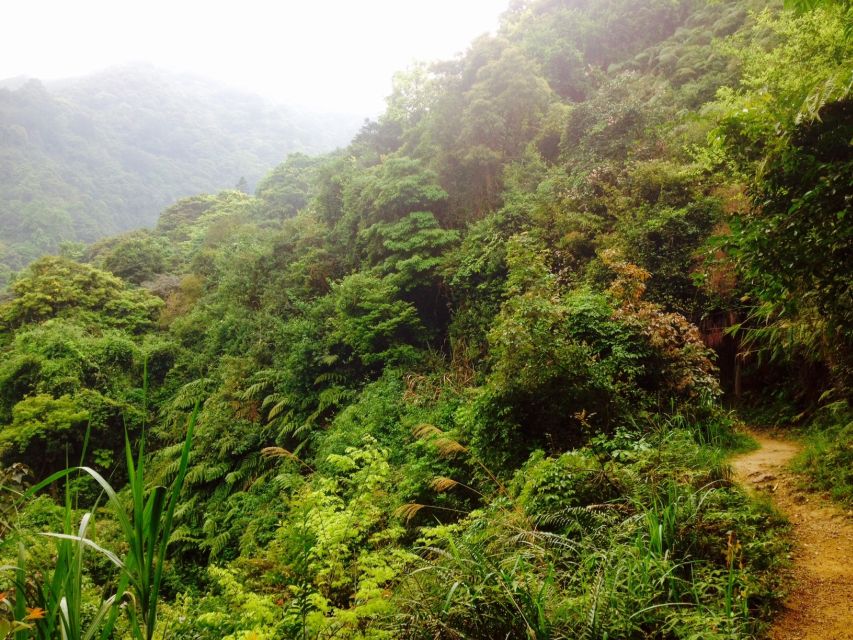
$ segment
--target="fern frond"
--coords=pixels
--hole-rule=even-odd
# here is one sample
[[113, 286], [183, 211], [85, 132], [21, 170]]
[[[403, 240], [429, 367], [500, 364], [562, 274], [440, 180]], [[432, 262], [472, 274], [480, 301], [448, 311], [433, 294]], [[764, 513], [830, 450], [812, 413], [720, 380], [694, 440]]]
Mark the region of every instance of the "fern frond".
[[337, 384], [341, 384], [346, 381], [346, 377], [342, 374], [335, 372], [328, 372], [318, 375], [315, 379], [314, 384], [318, 385], [330, 382]]
[[351, 390], [338, 386], [334, 386], [326, 389], [319, 394], [319, 407], [317, 411], [319, 413], [333, 406], [339, 406], [344, 401], [354, 396]]
[[576, 506], [578, 507], [567, 507], [555, 512], [545, 513], [537, 515], [534, 519], [538, 526], [554, 526], [562, 528], [572, 524], [589, 524], [594, 521], [596, 516], [589, 510], [585, 507]]
[[[283, 398], [274, 405], [269, 411], [267, 417], [268, 421], [272, 421], [276, 419], [280, 414], [292, 404], [289, 398]], [[265, 399], [264, 404], [267, 405], [267, 401]], [[266, 408], [265, 406], [262, 408]]]
[[230, 466], [227, 462], [220, 463], [214, 465], [203, 462], [192, 467], [186, 474], [186, 482], [188, 486], [192, 486], [211, 482], [220, 479], [228, 473]]
[[200, 546], [209, 549], [210, 557], [212, 559], [216, 558], [228, 545], [230, 538], [230, 532], [224, 531], [211, 539], [202, 541]]
[[557, 549], [580, 553], [582, 548], [573, 541], [565, 536], [551, 532], [528, 529], [525, 529], [511, 538], [511, 542], [516, 543], [522, 543], [540, 547], [544, 549]]
[[582, 640], [597, 640], [600, 636], [598, 627], [600, 618], [599, 609], [600, 598], [604, 576], [602, 569], [599, 569], [595, 588], [592, 594], [592, 601], [588, 610], [584, 628], [580, 636]]
[[201, 402], [209, 396], [209, 391], [208, 386], [213, 384], [213, 379], [209, 378], [201, 378], [185, 384], [179, 388], [173, 397], [170, 404], [173, 410], [190, 410], [197, 402]]
[[183, 543], [198, 543], [199, 541], [197, 537], [193, 536], [189, 528], [185, 525], [181, 525], [174, 530], [170, 538], [170, 544]]
[[270, 386], [268, 382], [262, 381], [251, 385], [240, 394], [239, 397], [244, 400], [250, 400], [255, 399], [260, 396], [262, 392], [266, 390]]
[[300, 433], [305, 430], [306, 423], [301, 423], [291, 420], [292, 414], [288, 414], [278, 422], [281, 424], [277, 434], [276, 440], [281, 441], [296, 436]]
[[229, 473], [225, 477], [225, 483], [231, 486], [242, 480], [246, 477], [248, 471], [245, 467], [241, 467]]

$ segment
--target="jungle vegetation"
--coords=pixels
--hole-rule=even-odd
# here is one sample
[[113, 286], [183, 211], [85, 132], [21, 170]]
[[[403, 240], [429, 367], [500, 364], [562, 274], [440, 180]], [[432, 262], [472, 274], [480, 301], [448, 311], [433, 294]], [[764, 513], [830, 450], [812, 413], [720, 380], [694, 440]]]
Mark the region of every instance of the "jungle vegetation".
[[3, 464], [2, 553], [7, 570], [0, 632], [16, 638], [325, 639], [755, 638], [778, 602], [786, 553], [783, 519], [734, 484], [726, 456], [750, 446], [731, 407], [748, 408], [756, 418], [811, 431], [811, 446], [800, 464], [817, 487], [831, 488], [841, 502], [853, 499], [850, 396], [853, 142], [853, 43], [849, 2], [800, 2], [788, 9], [756, 0], [514, 0], [496, 35], [480, 38], [459, 58], [398, 73], [383, 116], [365, 124], [346, 149], [325, 155], [291, 154], [258, 183], [253, 196], [236, 189], [182, 199], [163, 210], [155, 227], [98, 240], [71, 255], [42, 257], [16, 274], [0, 307], [0, 454]]

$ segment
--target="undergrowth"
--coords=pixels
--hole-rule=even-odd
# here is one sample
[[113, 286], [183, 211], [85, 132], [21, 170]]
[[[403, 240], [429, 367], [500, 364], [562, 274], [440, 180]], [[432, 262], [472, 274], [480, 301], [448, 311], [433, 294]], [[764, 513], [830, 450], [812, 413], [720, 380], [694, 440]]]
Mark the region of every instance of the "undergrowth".
[[[696, 443], [697, 431], [663, 425], [650, 435], [601, 439], [593, 446], [551, 458], [535, 453], [514, 478], [508, 493], [452, 524], [422, 528], [418, 541], [421, 559], [397, 592], [402, 638], [500, 637], [505, 638], [755, 638], [779, 591], [778, 563], [785, 545], [780, 534], [785, 525], [768, 504], [750, 500], [732, 483], [724, 449]], [[737, 446], [746, 446], [741, 438], [727, 436]]]
[[808, 428], [804, 430], [802, 438], [805, 447], [793, 462], [793, 469], [805, 475], [807, 486], [812, 488], [828, 492], [831, 497], [847, 507], [853, 507], [853, 413], [847, 403], [839, 403], [820, 412]]

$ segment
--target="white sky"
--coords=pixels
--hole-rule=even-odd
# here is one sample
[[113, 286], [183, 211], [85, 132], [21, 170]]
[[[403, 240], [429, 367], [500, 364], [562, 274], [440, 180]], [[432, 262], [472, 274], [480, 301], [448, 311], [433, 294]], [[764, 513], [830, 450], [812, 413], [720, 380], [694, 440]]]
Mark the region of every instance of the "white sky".
[[82, 75], [114, 65], [143, 61], [175, 70], [201, 74], [236, 88], [247, 89], [280, 102], [366, 115], [378, 115], [389, 92], [392, 74], [418, 60], [445, 59], [465, 50], [474, 37], [496, 28], [499, 14], [509, 5], [507, 0], [49, 0], [0, 0], [0, 78], [22, 75], [51, 79]]

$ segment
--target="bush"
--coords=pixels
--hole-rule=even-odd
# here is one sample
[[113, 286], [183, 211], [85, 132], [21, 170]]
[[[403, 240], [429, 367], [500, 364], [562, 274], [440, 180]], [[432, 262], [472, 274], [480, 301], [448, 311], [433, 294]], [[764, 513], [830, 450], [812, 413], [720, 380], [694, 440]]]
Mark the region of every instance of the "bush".
[[606, 464], [588, 451], [571, 451], [554, 458], [545, 458], [541, 452], [535, 452], [515, 476], [515, 482], [520, 483], [517, 500], [530, 517], [559, 513], [572, 508], [603, 504], [619, 498], [623, 489], [612, 465]]
[[491, 370], [485, 385], [476, 391], [471, 405], [459, 411], [459, 424], [480, 457], [496, 467], [515, 466], [535, 448], [546, 447], [555, 452], [582, 444], [592, 434], [614, 430], [643, 408], [695, 401], [703, 394], [715, 396], [718, 390], [708, 352], [700, 340], [697, 330], [678, 314], [668, 314], [641, 299], [647, 273], [633, 265], [608, 259], [611, 268], [618, 273], [608, 296], [581, 289], [563, 291], [546, 266], [546, 253], [531, 237], [523, 235], [512, 239], [506, 256], [509, 267], [505, 302], [489, 334]]

